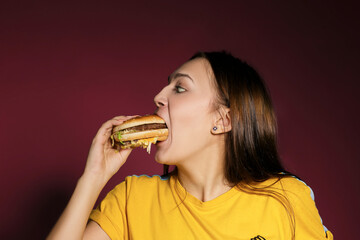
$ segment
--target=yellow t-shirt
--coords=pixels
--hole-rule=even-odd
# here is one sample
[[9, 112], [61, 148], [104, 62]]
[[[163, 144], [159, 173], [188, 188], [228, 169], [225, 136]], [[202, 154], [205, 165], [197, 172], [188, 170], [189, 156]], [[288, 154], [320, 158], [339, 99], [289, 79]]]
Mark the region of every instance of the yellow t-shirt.
[[[131, 176], [114, 188], [91, 214], [90, 219], [98, 223], [111, 239], [128, 239], [143, 240], [154, 239], [158, 240], [189, 239], [229, 239], [250, 240], [263, 239], [290, 240], [292, 235], [292, 229], [295, 229], [295, 235], [297, 240], [326, 239], [333, 239], [332, 234], [324, 227], [312, 197], [312, 190], [298, 179], [291, 177], [286, 177], [277, 182], [269, 179], [256, 187], [272, 185], [265, 189], [272, 190], [274, 194], [280, 193], [288, 199], [291, 206], [288, 210], [277, 200], [268, 195], [252, 194], [242, 191], [235, 187], [215, 199], [205, 202], [199, 200], [185, 191], [175, 176], [165, 180], [158, 176], [143, 176]], [[295, 218], [292, 226], [289, 216], [290, 211]]]

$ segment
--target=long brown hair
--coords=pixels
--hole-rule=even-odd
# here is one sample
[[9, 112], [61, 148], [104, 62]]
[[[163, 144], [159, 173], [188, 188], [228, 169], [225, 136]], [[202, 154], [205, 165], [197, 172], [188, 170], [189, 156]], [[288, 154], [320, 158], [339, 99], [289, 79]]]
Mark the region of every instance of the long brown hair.
[[[281, 203], [287, 211], [290, 223], [292, 227], [292, 238], [295, 239], [295, 220], [292, 207], [285, 194], [282, 194], [272, 189], [272, 185], [282, 178], [294, 175], [286, 171], [281, 162], [277, 148], [277, 123], [275, 114], [269, 92], [263, 80], [255, 70], [245, 62], [233, 56], [229, 53], [223, 51], [221, 52], [198, 52], [189, 59], [202, 58], [208, 61], [213, 71], [215, 88], [217, 91], [216, 108], [224, 106], [230, 109], [231, 126], [232, 128], [230, 132], [226, 133], [225, 140], [225, 176], [227, 181], [242, 191], [263, 196], [269, 196], [275, 199]], [[258, 188], [256, 183], [262, 182], [271, 178], [278, 180], [269, 186]], [[177, 175], [177, 169], [176, 168], [169, 174], [169, 166], [164, 165], [164, 175]]]
[[[204, 58], [210, 63], [214, 76], [215, 89], [217, 89], [217, 99], [216, 103], [218, 107], [225, 106], [230, 109], [230, 113], [232, 130], [226, 134], [225, 141], [225, 176], [228, 182], [235, 185], [242, 183], [246, 184], [263, 181], [273, 177], [281, 178], [291, 174], [286, 171], [282, 165], [277, 150], [277, 126], [275, 114], [269, 93], [265, 84], [257, 72], [245, 62], [233, 56], [229, 53], [224, 51], [220, 52], [198, 52], [189, 59]], [[169, 167], [164, 165], [164, 175], [168, 174]]]
[[257, 72], [250, 66], [246, 63], [226, 52], [201, 52], [194, 55], [191, 59], [198, 58], [205, 58], [210, 64], [214, 75], [216, 87], [218, 90], [218, 105], [224, 105], [230, 109], [230, 113], [232, 129], [227, 135], [225, 144], [226, 148], [225, 165], [225, 177], [232, 184], [257, 182], [266, 180], [272, 177], [283, 177], [286, 171], [282, 165], [277, 150], [277, 126], [275, 114], [269, 93], [265, 84]]

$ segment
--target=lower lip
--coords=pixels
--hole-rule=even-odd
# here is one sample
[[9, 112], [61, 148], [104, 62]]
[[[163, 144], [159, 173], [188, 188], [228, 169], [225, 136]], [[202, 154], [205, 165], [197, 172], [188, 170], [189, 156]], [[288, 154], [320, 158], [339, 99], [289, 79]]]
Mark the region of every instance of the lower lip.
[[164, 141], [158, 141], [156, 144], [156, 146], [161, 146], [162, 145]]
[[165, 144], [165, 142], [169, 139], [167, 139], [163, 141], [159, 141], [155, 144], [158, 146], [161, 146]]

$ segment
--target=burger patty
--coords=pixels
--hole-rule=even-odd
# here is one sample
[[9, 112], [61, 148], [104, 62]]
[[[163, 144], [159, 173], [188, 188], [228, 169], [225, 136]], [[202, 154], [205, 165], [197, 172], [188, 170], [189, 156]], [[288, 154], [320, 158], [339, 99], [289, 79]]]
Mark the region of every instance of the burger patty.
[[116, 142], [115, 140], [113, 147], [114, 148], [117, 150], [120, 150], [121, 148], [122, 147], [129, 146], [131, 145], [131, 141], [127, 141], [123, 142], [119, 143], [121, 142]]
[[161, 129], [167, 128], [166, 124], [164, 123], [155, 123], [151, 124], [147, 124], [131, 127], [123, 130], [121, 131], [132, 132], [137, 132], [150, 130]]

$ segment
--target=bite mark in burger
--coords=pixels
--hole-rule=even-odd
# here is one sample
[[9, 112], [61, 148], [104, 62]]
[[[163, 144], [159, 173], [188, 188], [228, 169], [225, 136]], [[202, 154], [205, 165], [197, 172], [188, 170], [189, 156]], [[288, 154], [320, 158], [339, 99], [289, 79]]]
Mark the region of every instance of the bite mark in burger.
[[168, 133], [168, 129], [164, 120], [160, 117], [156, 115], [145, 115], [147, 116], [136, 117], [128, 120], [124, 122], [120, 125], [113, 128], [111, 137], [112, 141], [112, 145], [117, 149], [124, 149], [140, 147], [147, 148], [147, 152], [150, 153], [151, 148], [151, 144], [154, 144], [158, 141], [163, 141], [167, 139]]

